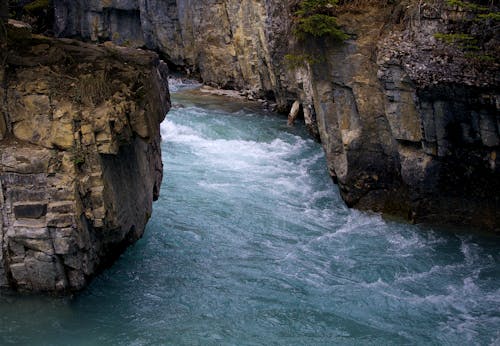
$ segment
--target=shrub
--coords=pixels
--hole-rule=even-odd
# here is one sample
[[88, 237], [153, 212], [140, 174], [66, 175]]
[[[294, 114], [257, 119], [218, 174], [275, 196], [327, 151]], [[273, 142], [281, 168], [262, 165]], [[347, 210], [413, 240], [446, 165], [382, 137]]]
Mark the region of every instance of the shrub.
[[458, 0], [446, 0], [447, 5], [453, 7], [457, 7], [461, 8], [465, 10], [474, 11], [487, 11], [488, 9], [487, 7], [481, 6], [480, 5], [464, 1]]
[[294, 34], [300, 39], [305, 39], [308, 35], [316, 38], [323, 37], [328, 37], [342, 41], [348, 38], [348, 37], [338, 26], [336, 17], [333, 15], [334, 7], [338, 4], [338, 0], [301, 0], [298, 5], [298, 7], [294, 14], [296, 16]]
[[498, 12], [498, 8], [492, 5], [489, 7], [482, 6], [472, 2], [459, 0], [446, 0], [445, 3], [447, 6], [467, 12], [468, 12], [472, 15], [461, 21], [460, 26], [457, 30], [452, 30], [452, 33], [438, 33], [434, 34], [435, 38], [460, 49], [467, 52], [465, 56], [470, 57], [476, 56], [481, 58], [482, 61], [491, 61], [491, 56], [487, 54], [477, 53], [472, 53], [475, 51], [480, 51], [485, 49], [480, 44], [483, 40], [481, 30], [478, 30], [477, 25], [481, 25], [489, 21], [500, 21], [500, 12]]
[[320, 62], [324, 60], [323, 58], [316, 58], [308, 54], [286, 54], [284, 58], [287, 65], [291, 70], [295, 69], [309, 65], [313, 65]]
[[297, 29], [298, 32], [305, 34], [309, 34], [315, 37], [321, 37], [328, 36], [335, 39], [340, 40], [344, 40], [349, 37], [340, 29], [338, 27], [335, 17], [323, 14], [315, 14], [308, 17], [299, 19]]
[[478, 20], [487, 20], [500, 21], [500, 12], [488, 12], [490, 13], [480, 14], [477, 17]]
[[435, 38], [443, 41], [449, 44], [457, 44], [461, 46], [466, 45], [474, 44], [477, 43], [477, 39], [470, 35], [463, 33], [443, 34], [445, 33], [438, 33], [434, 34]]

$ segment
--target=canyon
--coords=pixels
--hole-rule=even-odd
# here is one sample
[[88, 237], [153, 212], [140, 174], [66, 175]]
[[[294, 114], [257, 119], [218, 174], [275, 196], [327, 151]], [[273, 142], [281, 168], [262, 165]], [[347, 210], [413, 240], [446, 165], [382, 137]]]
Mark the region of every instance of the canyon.
[[67, 292], [82, 289], [95, 274], [112, 262], [129, 245], [141, 237], [152, 212], [152, 201], [158, 198], [163, 173], [161, 157], [159, 127], [170, 106], [167, 78], [170, 67], [214, 87], [237, 90], [250, 100], [268, 100], [279, 112], [299, 111], [311, 135], [323, 144], [330, 175], [347, 206], [398, 216], [417, 223], [440, 223], [498, 230], [500, 223], [500, 115], [499, 69], [498, 56], [499, 30], [495, 20], [473, 23], [463, 29], [480, 33], [484, 56], [472, 57], [465, 51], [436, 37], [462, 26], [470, 11], [443, 1], [359, 1], [339, 6], [336, 14], [339, 26], [349, 37], [343, 42], [325, 37], [300, 39], [293, 33], [297, 1], [259, 0], [77, 0], [54, 0], [55, 34], [59, 39], [30, 34], [26, 28], [18, 28], [0, 71], [0, 212], [0, 286], [25, 291]]
[[[170, 64], [199, 78], [208, 85], [240, 90], [251, 99], [272, 99], [278, 110], [288, 111], [294, 102], [298, 105], [312, 134], [321, 140], [326, 153], [331, 176], [338, 185], [348, 206], [399, 215], [414, 222], [446, 223], [476, 226], [492, 230], [498, 228], [500, 217], [500, 184], [497, 152], [500, 144], [499, 91], [500, 76], [498, 59], [473, 58], [464, 50], [436, 38], [439, 34], [450, 32], [469, 23], [468, 31], [481, 33], [480, 42], [492, 56], [499, 56], [499, 31], [495, 20], [478, 23], [471, 21], [471, 10], [442, 1], [425, 2], [407, 1], [360, 1], [342, 4], [337, 11], [338, 24], [349, 37], [344, 43], [324, 38], [297, 39], [293, 33], [295, 1], [218, 0], [196, 1], [183, 0], [77, 1], [55, 0], [56, 34], [98, 41], [112, 40], [124, 45], [141, 46], [158, 51]], [[291, 64], [289, 57], [301, 60], [297, 63]]]

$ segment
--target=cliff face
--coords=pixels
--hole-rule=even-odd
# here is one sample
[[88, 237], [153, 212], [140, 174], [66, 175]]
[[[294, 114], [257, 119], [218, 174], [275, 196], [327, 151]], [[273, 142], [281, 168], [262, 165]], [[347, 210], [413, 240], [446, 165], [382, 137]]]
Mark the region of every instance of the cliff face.
[[168, 110], [169, 103], [165, 68], [154, 53], [116, 47], [112, 45], [96, 46], [69, 40], [56, 40], [39, 37], [18, 39], [7, 56], [7, 66], [1, 73], [2, 87], [0, 91], [0, 178], [0, 286], [29, 291], [64, 291], [81, 289], [98, 270], [112, 261], [130, 244], [140, 237], [151, 214], [153, 200], [157, 198], [162, 177], [159, 125]]
[[206, 83], [228, 88], [250, 89], [256, 91], [270, 91], [276, 89], [276, 79], [267, 43], [267, 18], [265, 1], [245, 0], [231, 1], [209, 0], [205, 1], [187, 0], [140, 0], [118, 1], [82, 0], [76, 1], [56, 0], [56, 33], [61, 36], [77, 36], [94, 40], [112, 40], [129, 45], [145, 46], [159, 51], [172, 63], [200, 75]]
[[[324, 63], [297, 69], [296, 76], [306, 76], [306, 87], [298, 87], [300, 97], [306, 105], [312, 100], [316, 113], [320, 135], [327, 154], [331, 174], [339, 184], [343, 198], [351, 206], [401, 215], [418, 222], [470, 224], [492, 229], [500, 225], [500, 174], [497, 157], [499, 147], [500, 101], [499, 88], [500, 78], [498, 66], [495, 62], [485, 63], [466, 56], [465, 52], [434, 39], [434, 34], [448, 31], [450, 26], [465, 13], [442, 6], [421, 5], [417, 8], [409, 6], [366, 6], [339, 15], [339, 24], [356, 39], [341, 44], [323, 43]], [[486, 25], [481, 28], [485, 33], [486, 45], [498, 47], [498, 32], [493, 25]], [[319, 52], [316, 46], [312, 51]]]
[[[160, 50], [172, 63], [199, 71], [204, 82], [221, 86], [252, 90], [255, 94], [273, 97], [283, 110], [298, 99], [310, 130], [321, 138], [326, 153], [330, 171], [348, 205], [401, 215], [415, 221], [448, 222], [498, 228], [500, 217], [500, 179], [497, 154], [499, 146], [499, 61], [486, 62], [471, 58], [462, 50], [435, 39], [434, 34], [448, 32], [465, 22], [474, 23], [471, 30], [482, 37], [482, 44], [498, 56], [498, 27], [493, 20], [478, 25], [464, 9], [448, 7], [444, 1], [423, 2], [411, 1], [359, 1], [342, 6], [337, 14], [339, 25], [351, 36], [344, 44], [325, 39], [314, 39], [298, 42], [292, 35], [292, 7], [297, 1], [258, 0], [250, 1], [220, 0], [193, 1], [185, 0], [92, 1], [86, 0], [72, 2], [56, 0], [57, 27], [61, 35], [75, 35], [95, 39], [126, 38], [129, 31], [142, 32], [139, 41], [151, 48]], [[313, 55], [318, 62], [291, 66], [284, 57], [289, 53]], [[120, 19], [135, 23], [133, 30], [126, 29], [131, 25], [114, 26]]]

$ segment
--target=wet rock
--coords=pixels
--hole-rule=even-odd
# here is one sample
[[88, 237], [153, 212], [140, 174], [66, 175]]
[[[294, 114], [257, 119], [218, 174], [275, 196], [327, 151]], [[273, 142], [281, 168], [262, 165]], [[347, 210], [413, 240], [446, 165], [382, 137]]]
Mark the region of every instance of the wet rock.
[[290, 112], [288, 116], [288, 124], [289, 126], [293, 126], [299, 114], [300, 108], [301, 105], [299, 101], [295, 101], [292, 106]]

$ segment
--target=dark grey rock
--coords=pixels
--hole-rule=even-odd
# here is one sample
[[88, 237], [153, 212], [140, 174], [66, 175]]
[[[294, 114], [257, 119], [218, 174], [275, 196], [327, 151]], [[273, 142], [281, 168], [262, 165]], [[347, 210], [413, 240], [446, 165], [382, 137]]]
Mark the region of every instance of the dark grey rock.
[[18, 219], [25, 218], [34, 219], [38, 219], [46, 215], [47, 213], [47, 204], [40, 204], [36, 203], [34, 204], [23, 204], [14, 206], [14, 213], [16, 218]]

